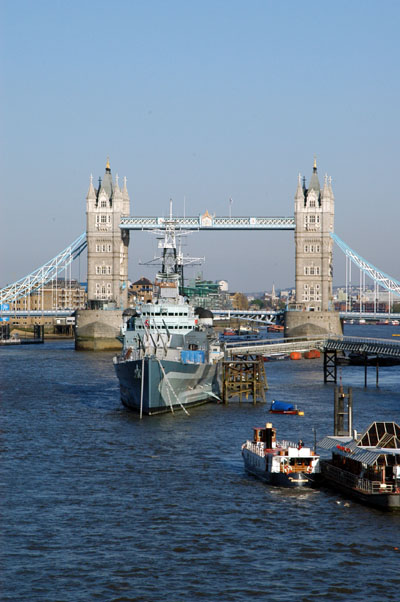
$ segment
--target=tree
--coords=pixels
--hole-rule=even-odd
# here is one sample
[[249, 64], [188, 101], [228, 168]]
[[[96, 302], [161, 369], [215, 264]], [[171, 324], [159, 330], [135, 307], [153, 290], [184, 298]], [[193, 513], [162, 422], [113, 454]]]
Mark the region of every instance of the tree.
[[264, 300], [260, 299], [256, 299], [252, 300], [251, 304], [258, 307], [260, 309], [264, 308], [265, 307], [265, 303]]
[[246, 296], [242, 293], [235, 293], [232, 300], [233, 308], [239, 310], [247, 310], [248, 308], [248, 300]]

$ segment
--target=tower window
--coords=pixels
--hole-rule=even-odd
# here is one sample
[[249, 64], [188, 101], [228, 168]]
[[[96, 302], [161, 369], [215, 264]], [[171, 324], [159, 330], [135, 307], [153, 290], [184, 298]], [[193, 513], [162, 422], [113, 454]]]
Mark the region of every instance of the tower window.
[[105, 199], [102, 199], [100, 205], [100, 207], [104, 208], [107, 207], [107, 203]]

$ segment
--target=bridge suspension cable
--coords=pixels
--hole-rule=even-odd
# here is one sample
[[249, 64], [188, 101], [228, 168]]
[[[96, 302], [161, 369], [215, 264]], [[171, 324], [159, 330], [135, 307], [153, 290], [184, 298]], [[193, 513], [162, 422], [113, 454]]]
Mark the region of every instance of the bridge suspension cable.
[[400, 297], [400, 282], [396, 280], [380, 270], [370, 263], [368, 262], [352, 249], [334, 233], [331, 233], [331, 236], [334, 241], [351, 261], [353, 263], [365, 274], [371, 278], [377, 285], [381, 286], [390, 292]]
[[5, 303], [11, 303], [20, 298], [28, 296], [30, 293], [42, 287], [50, 281], [57, 277], [60, 272], [64, 272], [68, 267], [85, 249], [87, 245], [86, 232], [82, 234], [72, 243], [51, 260], [25, 277], [12, 284], [0, 289], [0, 304], [2, 308]]

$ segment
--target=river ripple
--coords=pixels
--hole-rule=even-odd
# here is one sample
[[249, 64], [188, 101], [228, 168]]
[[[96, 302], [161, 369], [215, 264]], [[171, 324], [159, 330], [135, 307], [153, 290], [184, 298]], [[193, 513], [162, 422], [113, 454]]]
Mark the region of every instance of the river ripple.
[[[244, 473], [240, 452], [241, 443], [251, 435], [252, 427], [264, 424], [270, 418], [265, 405], [231, 403], [228, 407], [212, 404], [190, 410], [190, 418], [181, 412], [141, 420], [121, 407], [110, 354], [76, 353], [71, 342], [47, 342], [43, 345], [0, 350], [1, 442], [2, 600], [23, 602], [134, 601], [243, 601], [253, 597], [269, 601], [354, 600], [399, 600], [400, 516], [367, 508], [327, 490], [301, 492], [269, 487]], [[305, 416], [273, 416], [278, 436], [313, 443], [313, 427], [319, 437], [331, 433], [333, 420], [333, 385], [323, 385], [322, 360], [267, 363], [268, 402], [275, 398], [296, 402], [305, 412]], [[371, 387], [365, 390], [363, 368], [345, 367], [342, 371], [343, 384], [353, 386], [355, 426], [360, 431], [375, 419], [399, 421], [400, 367], [381, 368], [378, 390], [371, 370]], [[375, 336], [363, 327], [362, 336]]]

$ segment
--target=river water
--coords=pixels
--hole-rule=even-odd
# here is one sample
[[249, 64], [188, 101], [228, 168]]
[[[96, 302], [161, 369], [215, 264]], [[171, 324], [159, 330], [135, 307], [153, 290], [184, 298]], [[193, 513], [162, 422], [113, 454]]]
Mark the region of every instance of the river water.
[[[269, 422], [268, 405], [246, 403], [224, 406], [213, 403], [173, 415], [140, 418], [122, 407], [110, 353], [75, 353], [72, 342], [47, 342], [43, 345], [0, 348], [1, 440], [1, 522], [2, 600], [24, 602], [134, 601], [153, 602], [242, 601], [254, 598], [269, 601], [379, 601], [400, 599], [400, 516], [365, 507], [334, 492], [319, 490], [303, 492], [270, 487], [243, 472], [241, 443], [252, 436], [252, 427]], [[305, 416], [273, 416], [280, 438], [301, 439], [312, 446], [315, 428], [319, 439], [333, 431], [333, 384], [323, 385], [322, 359], [266, 363], [268, 384], [267, 400], [278, 399], [295, 402], [305, 412]], [[375, 386], [374, 368], [370, 368], [369, 387], [364, 389], [364, 368], [342, 367], [343, 386], [353, 386], [355, 428], [362, 432], [373, 420], [400, 420], [400, 367], [380, 368], [379, 390]], [[345, 334], [390, 338], [400, 327], [348, 326]]]

